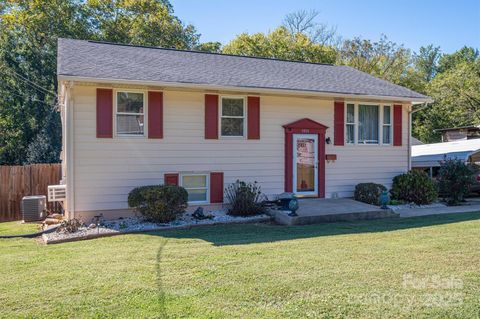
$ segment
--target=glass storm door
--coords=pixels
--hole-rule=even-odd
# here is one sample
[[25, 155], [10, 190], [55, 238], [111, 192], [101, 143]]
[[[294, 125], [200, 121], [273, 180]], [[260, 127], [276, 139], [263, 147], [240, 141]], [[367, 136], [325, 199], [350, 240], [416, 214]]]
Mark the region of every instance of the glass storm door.
[[294, 193], [300, 196], [314, 196], [318, 195], [318, 134], [294, 134], [293, 137], [293, 189]]

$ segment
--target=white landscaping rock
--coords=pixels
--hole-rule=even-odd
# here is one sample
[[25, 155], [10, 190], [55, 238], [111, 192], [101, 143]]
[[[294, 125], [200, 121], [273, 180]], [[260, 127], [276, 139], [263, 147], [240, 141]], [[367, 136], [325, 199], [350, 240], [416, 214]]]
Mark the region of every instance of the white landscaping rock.
[[401, 210], [410, 209], [427, 208], [438, 208], [447, 207], [447, 205], [443, 203], [435, 203], [427, 205], [417, 205], [413, 203], [409, 203], [411, 204], [395, 205], [387, 205], [388, 208], [394, 211]]
[[67, 241], [78, 239], [83, 239], [123, 233], [151, 231], [166, 229], [184, 228], [199, 225], [227, 224], [234, 223], [262, 222], [269, 221], [271, 217], [265, 214], [245, 217], [237, 217], [228, 215], [225, 210], [207, 211], [205, 215], [211, 215], [214, 217], [210, 219], [197, 220], [192, 217], [192, 213], [185, 213], [176, 220], [169, 223], [154, 223], [146, 221], [141, 218], [134, 217], [114, 220], [107, 220], [97, 227], [80, 227], [78, 231], [74, 233], [64, 233], [54, 232], [41, 235], [46, 243], [51, 243]]

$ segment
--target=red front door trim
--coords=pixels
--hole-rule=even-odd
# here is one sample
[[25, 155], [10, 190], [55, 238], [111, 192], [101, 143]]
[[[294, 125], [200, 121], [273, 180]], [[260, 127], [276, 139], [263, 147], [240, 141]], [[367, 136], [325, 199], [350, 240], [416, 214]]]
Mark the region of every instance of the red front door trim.
[[286, 192], [293, 192], [293, 134], [317, 134], [318, 136], [318, 198], [325, 198], [325, 132], [328, 127], [310, 119], [305, 118], [283, 126], [285, 133], [285, 183], [284, 187]]

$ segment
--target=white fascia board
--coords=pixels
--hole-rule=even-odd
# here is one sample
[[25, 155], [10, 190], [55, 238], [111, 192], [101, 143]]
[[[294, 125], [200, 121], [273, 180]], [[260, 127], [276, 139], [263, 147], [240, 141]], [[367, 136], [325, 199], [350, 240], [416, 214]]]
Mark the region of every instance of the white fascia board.
[[230, 86], [212, 85], [189, 83], [152, 81], [97, 78], [62, 75], [58, 75], [58, 81], [69, 81], [88, 82], [107, 83], [118, 84], [137, 85], [158, 86], [166, 88], [184, 88], [208, 90], [231, 91], [236, 91], [241, 92], [250, 91], [258, 93], [273, 94], [300, 95], [327, 97], [358, 99], [370, 99], [390, 101], [408, 102], [414, 104], [431, 103], [434, 101], [430, 98], [417, 98], [401, 97], [374, 95], [347, 94], [343, 93], [325, 92], [310, 91], [306, 90], [277, 89], [253, 87], [240, 87]]

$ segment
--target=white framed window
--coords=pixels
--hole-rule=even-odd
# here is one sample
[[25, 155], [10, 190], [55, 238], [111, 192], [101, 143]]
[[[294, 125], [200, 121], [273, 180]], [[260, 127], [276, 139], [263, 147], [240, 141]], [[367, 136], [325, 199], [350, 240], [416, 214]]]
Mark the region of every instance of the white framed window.
[[143, 92], [135, 91], [116, 91], [115, 100], [115, 116], [116, 136], [145, 136], [145, 95]]
[[384, 144], [391, 144], [392, 142], [392, 117], [391, 106], [389, 105], [384, 105], [383, 108], [383, 116], [382, 133], [383, 137], [382, 142]]
[[246, 116], [245, 105], [245, 98], [241, 97], [221, 97], [220, 125], [220, 133], [221, 137], [245, 137], [245, 120]]
[[355, 116], [355, 105], [350, 103], [346, 105], [346, 143], [349, 144], [354, 144], [355, 142], [355, 129], [356, 125]]
[[379, 105], [358, 104], [358, 144], [379, 144], [379, 115], [380, 117]]
[[186, 189], [188, 193], [188, 203], [192, 204], [209, 203], [209, 175], [204, 173], [195, 173], [187, 174], [181, 174], [180, 186]]
[[363, 103], [350, 103], [345, 104], [345, 144], [366, 145], [390, 145], [392, 140], [392, 116], [391, 105], [386, 105]]

